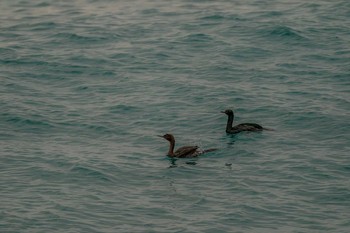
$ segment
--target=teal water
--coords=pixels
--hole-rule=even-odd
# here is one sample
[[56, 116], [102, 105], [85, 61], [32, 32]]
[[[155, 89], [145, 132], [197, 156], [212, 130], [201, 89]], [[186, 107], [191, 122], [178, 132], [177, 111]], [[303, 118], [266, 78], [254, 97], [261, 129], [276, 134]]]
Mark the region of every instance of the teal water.
[[[3, 0], [0, 4], [0, 129], [0, 232], [299, 232], [350, 232], [350, 226], [350, 33], [350, 3], [344, 0], [324, 1], [279, 0], [273, 1], [168, 1], [152, 0], [114, 1], [102, 0], [53, 1]], [[195, 159], [170, 160], [166, 156], [168, 143], [155, 135], [173, 132], [179, 145], [200, 145], [203, 149], [214, 147], [220, 149]], [[234, 108], [237, 123], [254, 122], [276, 130], [230, 136], [225, 134], [226, 116], [219, 112], [228, 108]]]

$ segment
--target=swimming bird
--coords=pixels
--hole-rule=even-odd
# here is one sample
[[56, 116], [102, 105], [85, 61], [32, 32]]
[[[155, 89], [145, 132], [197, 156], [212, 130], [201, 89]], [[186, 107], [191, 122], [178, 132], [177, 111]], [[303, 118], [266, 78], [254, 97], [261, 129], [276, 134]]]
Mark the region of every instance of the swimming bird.
[[254, 123], [245, 123], [239, 124], [235, 126], [232, 126], [234, 118], [234, 114], [232, 110], [230, 109], [228, 109], [224, 111], [221, 111], [221, 113], [226, 113], [224, 114], [228, 115], [228, 119], [226, 129], [226, 133], [231, 134], [235, 134], [244, 131], [261, 131], [265, 129], [261, 125]]
[[175, 143], [175, 139], [173, 135], [171, 134], [166, 134], [162, 136], [160, 135], [158, 135], [158, 136], [163, 138], [170, 142], [169, 150], [168, 151], [167, 155], [172, 158], [189, 158], [196, 157], [204, 153], [209, 152], [216, 150], [217, 149], [214, 149], [200, 150], [198, 146], [186, 146], [179, 148], [174, 152]]

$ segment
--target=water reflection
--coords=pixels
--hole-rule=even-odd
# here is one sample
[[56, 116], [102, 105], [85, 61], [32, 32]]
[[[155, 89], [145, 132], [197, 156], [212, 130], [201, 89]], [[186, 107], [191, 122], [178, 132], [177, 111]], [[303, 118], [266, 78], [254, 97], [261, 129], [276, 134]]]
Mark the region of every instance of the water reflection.
[[[175, 158], [169, 158], [169, 160], [170, 164], [168, 168], [175, 168], [179, 166], [178, 163], [180, 162], [176, 161], [179, 159]], [[197, 163], [197, 162], [192, 160], [188, 160], [185, 158], [187, 161], [186, 160], [185, 164], [190, 165], [196, 165]]]
[[236, 141], [236, 137], [235, 136], [237, 135], [231, 134], [227, 134], [227, 137], [226, 135], [225, 139], [227, 142], [227, 144], [229, 148], [232, 147], [233, 147], [233, 146]]

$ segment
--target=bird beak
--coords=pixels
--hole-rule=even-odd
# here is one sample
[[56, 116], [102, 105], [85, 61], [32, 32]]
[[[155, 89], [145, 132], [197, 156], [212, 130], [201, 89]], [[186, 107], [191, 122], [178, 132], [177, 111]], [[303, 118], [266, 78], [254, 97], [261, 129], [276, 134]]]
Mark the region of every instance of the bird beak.
[[221, 113], [225, 113], [225, 111], [220, 111]]
[[164, 137], [161, 135], [155, 135], [162, 138]]

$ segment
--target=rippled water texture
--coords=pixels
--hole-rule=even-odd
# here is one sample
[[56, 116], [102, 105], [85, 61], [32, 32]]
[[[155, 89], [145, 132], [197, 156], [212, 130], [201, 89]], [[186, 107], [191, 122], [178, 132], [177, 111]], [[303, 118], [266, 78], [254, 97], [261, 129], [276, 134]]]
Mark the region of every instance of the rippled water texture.
[[[260, 232], [350, 232], [350, 124], [350, 3], [344, 0], [324, 1], [277, 0], [273, 1], [183, 1], [139, 0], [127, 1], [91, 0], [57, 1], [1, 0], [0, 5], [0, 203], [0, 232]], [[168, 142], [155, 135], [174, 133], [178, 146], [189, 145], [219, 149], [198, 158], [172, 160], [166, 157]], [[236, 123], [254, 122], [275, 130], [229, 136], [225, 134], [226, 116], [219, 112], [228, 108], [234, 109]]]

